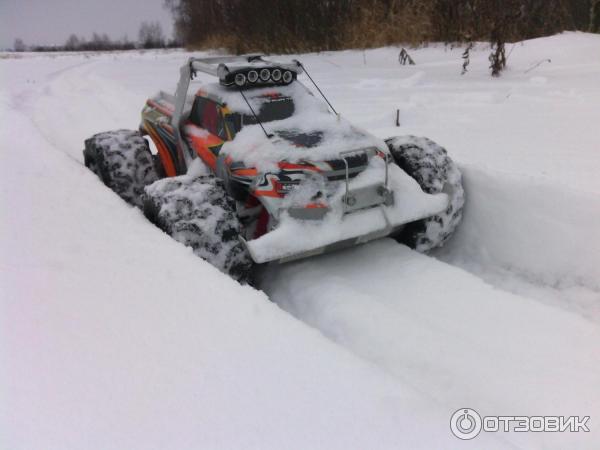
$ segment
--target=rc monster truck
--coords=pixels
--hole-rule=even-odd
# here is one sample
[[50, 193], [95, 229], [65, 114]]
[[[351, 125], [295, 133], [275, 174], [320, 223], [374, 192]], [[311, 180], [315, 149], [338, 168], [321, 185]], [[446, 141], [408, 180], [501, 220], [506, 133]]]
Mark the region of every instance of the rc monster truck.
[[[247, 283], [254, 263], [284, 262], [332, 251], [389, 235], [419, 251], [427, 251], [444, 244], [460, 222], [464, 200], [461, 174], [444, 149], [428, 139], [409, 136], [381, 140], [349, 123], [338, 115], [300, 62], [275, 62], [258, 54], [240, 57], [192, 58], [180, 69], [180, 79], [174, 96], [163, 92], [148, 100], [143, 110], [139, 131], [118, 130], [96, 134], [85, 141], [84, 162], [110, 188], [128, 202], [141, 208], [149, 219], [176, 240], [192, 248], [195, 253], [239, 281]], [[197, 86], [194, 96], [188, 95], [191, 82], [200, 72], [217, 80]], [[296, 78], [304, 72], [324, 100], [317, 97]], [[156, 152], [151, 151], [146, 135], [153, 141]]]

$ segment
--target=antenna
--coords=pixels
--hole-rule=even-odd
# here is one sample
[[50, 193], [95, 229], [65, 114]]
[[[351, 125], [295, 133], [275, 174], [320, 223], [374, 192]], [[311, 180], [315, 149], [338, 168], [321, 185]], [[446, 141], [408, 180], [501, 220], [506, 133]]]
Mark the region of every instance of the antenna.
[[319, 93], [320, 94], [331, 109], [338, 117], [340, 115], [339, 114], [332, 105], [321, 90], [313, 79], [308, 72], [305, 67], [300, 61], [294, 60], [298, 66], [302, 68], [304, 72], [308, 77]]

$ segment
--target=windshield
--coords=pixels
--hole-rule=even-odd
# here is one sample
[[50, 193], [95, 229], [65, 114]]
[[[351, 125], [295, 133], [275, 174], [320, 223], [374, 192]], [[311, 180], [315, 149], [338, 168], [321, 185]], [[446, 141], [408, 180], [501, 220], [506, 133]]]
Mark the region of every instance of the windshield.
[[258, 124], [257, 117], [259, 121], [264, 124], [269, 122], [286, 119], [293, 115], [295, 110], [292, 98], [275, 93], [276, 94], [268, 94], [257, 98], [262, 102], [259, 109], [254, 111], [258, 117], [251, 114], [230, 113], [226, 117], [226, 122], [232, 138], [246, 125], [253, 125]]
[[[278, 95], [272, 95], [270, 96], [265, 96], [265, 101], [260, 105], [260, 110], [255, 112], [262, 123], [285, 119], [293, 115], [294, 111], [294, 106], [292, 98]], [[242, 117], [242, 125], [257, 124], [256, 116], [244, 114]]]

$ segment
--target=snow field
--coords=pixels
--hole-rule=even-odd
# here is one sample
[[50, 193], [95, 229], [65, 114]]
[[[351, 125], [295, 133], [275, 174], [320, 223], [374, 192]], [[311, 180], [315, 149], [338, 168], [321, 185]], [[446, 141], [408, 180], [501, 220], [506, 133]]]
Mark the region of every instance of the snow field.
[[[262, 287], [283, 309], [318, 329], [327, 337], [390, 372], [405, 384], [431, 396], [451, 410], [467, 406], [485, 415], [509, 414], [540, 415], [539, 411], [573, 411], [593, 417], [600, 415], [600, 393], [596, 388], [600, 375], [600, 331], [597, 326], [580, 317], [524, 297], [518, 297], [496, 289], [462, 270], [417, 253], [387, 238], [369, 245], [307, 261], [289, 264], [267, 272]], [[507, 439], [517, 447], [552, 448], [575, 445], [584, 447], [592, 442], [590, 436], [540, 435], [512, 433]]]
[[[464, 221], [453, 241], [431, 259], [387, 239], [354, 249], [265, 271], [263, 293], [240, 287], [163, 234], [103, 186], [82, 165], [83, 139], [99, 131], [137, 127], [143, 101], [159, 89], [174, 90], [179, 65], [190, 55], [182, 52], [119, 53], [103, 55], [26, 55], [19, 60], [0, 59], [0, 148], [2, 187], [0, 194], [0, 367], [0, 424], [0, 441], [11, 448], [328, 448], [574, 448], [595, 448], [598, 441], [600, 346], [600, 273], [599, 198], [600, 36], [569, 33], [510, 46], [509, 70], [497, 81], [487, 74], [487, 48], [480, 44], [472, 54], [469, 73], [459, 77], [462, 49], [436, 46], [409, 51], [417, 66], [398, 66], [396, 48], [301, 55], [304, 62], [338, 110], [349, 120], [383, 138], [398, 134], [426, 135], [445, 147], [463, 170], [467, 199]], [[470, 442], [459, 441], [449, 433], [449, 416], [460, 407], [472, 407], [484, 415], [591, 415], [590, 434], [483, 434]], [[394, 127], [396, 109], [400, 109], [401, 128]]]

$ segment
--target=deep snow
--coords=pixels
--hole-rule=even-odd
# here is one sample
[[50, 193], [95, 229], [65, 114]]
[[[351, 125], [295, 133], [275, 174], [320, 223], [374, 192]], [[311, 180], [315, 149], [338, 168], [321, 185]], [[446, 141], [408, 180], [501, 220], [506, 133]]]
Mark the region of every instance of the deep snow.
[[[488, 77], [486, 48], [480, 45], [471, 57], [470, 73], [460, 77], [461, 50], [436, 46], [410, 51], [417, 66], [398, 66], [396, 48], [302, 55], [302, 60], [345, 118], [383, 138], [397, 134], [426, 135], [446, 147], [463, 171], [467, 196], [464, 222], [453, 240], [431, 259], [386, 239], [366, 246], [265, 271], [262, 293], [236, 284], [147, 223], [142, 216], [101, 185], [81, 164], [83, 139], [101, 130], [137, 127], [143, 101], [159, 89], [174, 90], [179, 65], [190, 55], [182, 52], [134, 52], [97, 55], [32, 55], [0, 60], [0, 174], [2, 178], [0, 237], [0, 443], [8, 448], [452, 448], [465, 447], [592, 448], [600, 439], [600, 183], [596, 174], [600, 164], [600, 35], [569, 33], [510, 46], [509, 69], [499, 80]], [[449, 417], [458, 407], [472, 407], [484, 414], [591, 414], [590, 434], [482, 434], [468, 444], [450, 435]], [[400, 110], [401, 128], [394, 127], [396, 108]], [[549, 57], [553, 62], [531, 67]]]
[[[329, 342], [322, 336], [283, 312], [261, 292], [241, 286], [150, 225], [138, 210], [130, 207], [104, 187], [87, 169], [44, 140], [24, 114], [3, 99], [2, 110], [9, 111], [0, 134], [2, 141], [2, 259], [0, 285], [0, 448], [19, 449], [284, 448], [368, 448], [376, 441], [381, 448], [443, 446], [451, 442], [447, 432], [447, 417], [430, 399]], [[7, 144], [19, 150], [19, 159], [5, 149]]]

